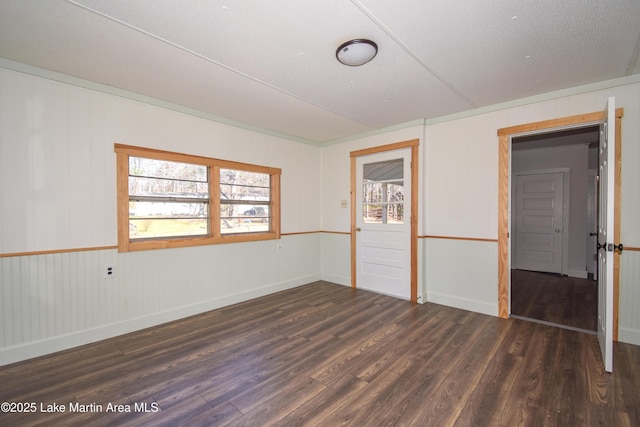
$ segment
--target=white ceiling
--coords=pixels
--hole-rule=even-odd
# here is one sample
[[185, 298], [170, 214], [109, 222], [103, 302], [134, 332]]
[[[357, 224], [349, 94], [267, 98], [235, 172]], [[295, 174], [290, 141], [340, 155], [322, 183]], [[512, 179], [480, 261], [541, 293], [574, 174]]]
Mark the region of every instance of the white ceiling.
[[[0, 57], [122, 89], [305, 142], [322, 143], [417, 120], [433, 118], [539, 94], [640, 73], [640, 0], [401, 0], [53, 0], [0, 0]], [[335, 49], [351, 38], [369, 38], [378, 44], [379, 52], [372, 62], [360, 67], [346, 67], [335, 60]]]

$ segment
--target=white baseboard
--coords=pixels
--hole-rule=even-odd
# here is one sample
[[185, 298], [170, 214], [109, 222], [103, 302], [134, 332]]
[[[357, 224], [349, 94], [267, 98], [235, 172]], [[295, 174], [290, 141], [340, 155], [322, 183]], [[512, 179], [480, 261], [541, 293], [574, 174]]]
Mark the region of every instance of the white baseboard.
[[566, 274], [570, 277], [585, 279], [589, 278], [588, 277], [588, 272], [585, 270], [573, 270], [569, 269]]
[[619, 328], [618, 333], [618, 341], [626, 343], [640, 346], [640, 330], [635, 329], [623, 328]]
[[427, 302], [430, 302], [447, 306], [489, 315], [494, 316], [498, 316], [498, 308], [497, 303], [495, 304], [485, 303], [468, 299], [447, 295], [429, 292], [426, 293]]
[[343, 276], [327, 274], [321, 274], [321, 280], [338, 284], [345, 286], [351, 286], [351, 279], [352, 278]]
[[184, 306], [172, 308], [172, 309], [93, 328], [10, 347], [0, 349], [0, 366], [9, 364], [64, 350], [158, 325], [256, 298], [289, 289], [320, 280], [319, 275], [310, 275], [262, 287], [239, 293]]

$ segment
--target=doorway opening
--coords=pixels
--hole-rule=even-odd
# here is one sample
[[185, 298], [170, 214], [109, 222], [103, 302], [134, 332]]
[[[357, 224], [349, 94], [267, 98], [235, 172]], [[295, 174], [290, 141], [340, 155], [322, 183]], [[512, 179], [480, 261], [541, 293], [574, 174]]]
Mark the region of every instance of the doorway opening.
[[507, 319], [510, 315], [511, 248], [510, 193], [511, 179], [510, 175], [512, 143], [513, 138], [537, 134], [541, 131], [552, 132], [595, 125], [600, 126], [600, 135], [598, 161], [598, 282], [598, 317], [597, 336], [602, 355], [605, 370], [610, 373], [613, 368], [613, 342], [617, 340], [620, 266], [620, 257], [623, 247], [619, 242], [620, 238], [621, 142], [622, 117], [625, 111], [621, 108], [615, 109], [615, 97], [609, 97], [603, 111], [572, 116], [498, 129], [498, 290], [498, 316]]
[[595, 334], [597, 329], [598, 299], [597, 276], [594, 265], [597, 258], [597, 191], [595, 178], [598, 166], [598, 144], [600, 133], [599, 125], [588, 125], [569, 129], [543, 132], [511, 138], [511, 279], [510, 300], [512, 316]]

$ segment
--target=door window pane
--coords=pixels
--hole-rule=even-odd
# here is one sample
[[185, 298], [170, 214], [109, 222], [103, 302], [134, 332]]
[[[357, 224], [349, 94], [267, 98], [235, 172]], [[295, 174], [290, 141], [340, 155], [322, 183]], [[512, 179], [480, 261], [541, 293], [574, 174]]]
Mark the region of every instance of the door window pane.
[[404, 223], [404, 185], [403, 181], [404, 171], [404, 164], [403, 159], [395, 159], [390, 161], [371, 163], [363, 165], [363, 197], [362, 204], [363, 208], [362, 217], [364, 223], [401, 224]]

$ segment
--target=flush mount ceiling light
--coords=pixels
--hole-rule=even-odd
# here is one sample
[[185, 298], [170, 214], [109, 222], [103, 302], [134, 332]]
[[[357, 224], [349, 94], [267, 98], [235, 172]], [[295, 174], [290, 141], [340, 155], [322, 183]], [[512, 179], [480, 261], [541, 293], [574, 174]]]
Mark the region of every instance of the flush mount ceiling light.
[[336, 52], [336, 58], [342, 63], [349, 66], [359, 66], [365, 64], [370, 61], [376, 56], [378, 49], [377, 45], [375, 42], [365, 39], [355, 39], [346, 42], [339, 46]]

